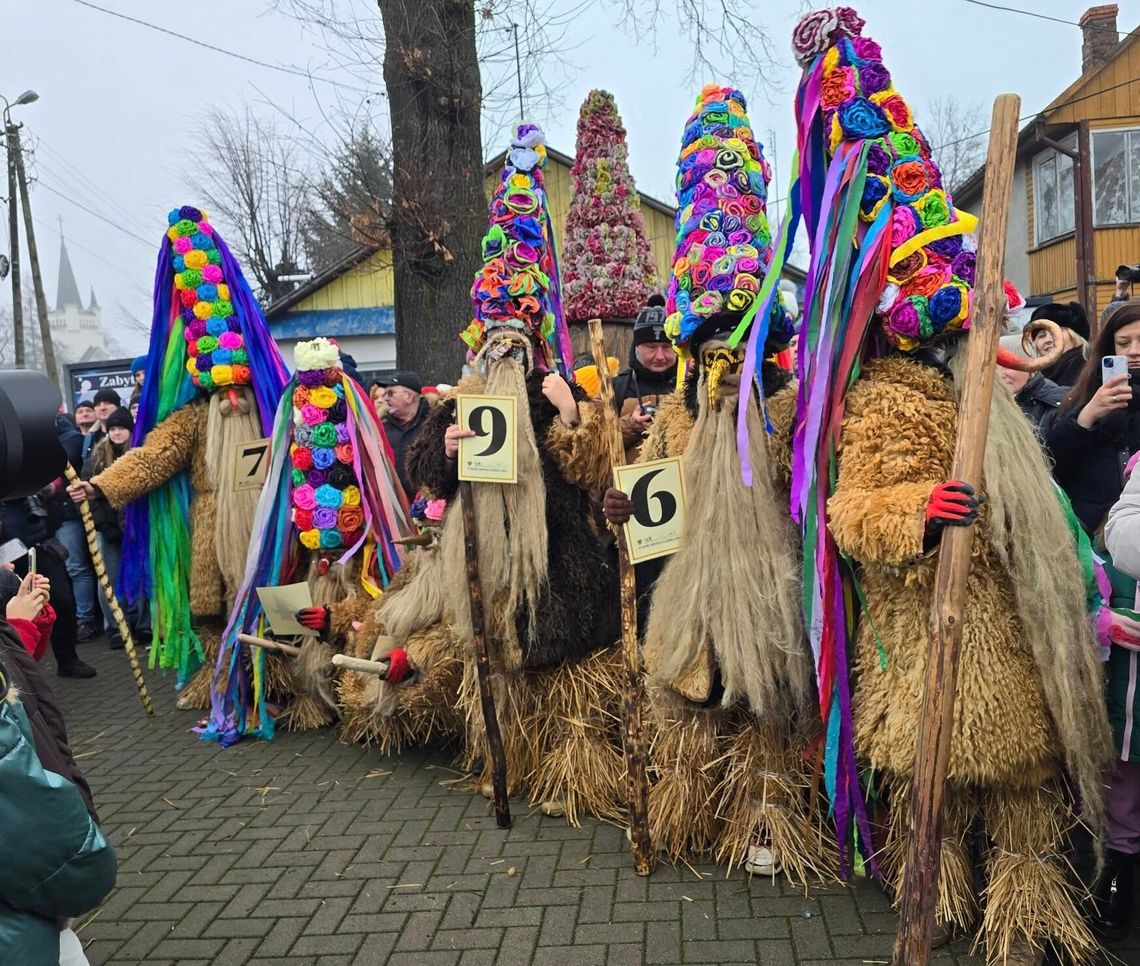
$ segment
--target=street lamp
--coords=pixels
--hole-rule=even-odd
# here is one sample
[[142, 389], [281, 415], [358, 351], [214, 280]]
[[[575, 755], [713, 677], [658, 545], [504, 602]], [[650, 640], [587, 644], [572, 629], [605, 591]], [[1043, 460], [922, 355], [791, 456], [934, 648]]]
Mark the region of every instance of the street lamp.
[[36, 91], [29, 89], [20, 94], [14, 101], [10, 102], [0, 94], [0, 100], [4, 100], [4, 119], [5, 125], [10, 124], [10, 108], [14, 106], [23, 106], [34, 102], [38, 100], [39, 96]]

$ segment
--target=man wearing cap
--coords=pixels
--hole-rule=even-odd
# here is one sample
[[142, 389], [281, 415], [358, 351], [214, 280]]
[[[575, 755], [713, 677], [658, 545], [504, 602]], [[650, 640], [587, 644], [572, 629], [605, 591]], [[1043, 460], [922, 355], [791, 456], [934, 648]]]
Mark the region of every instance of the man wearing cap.
[[615, 401], [619, 412], [627, 464], [636, 461], [640, 448], [663, 398], [673, 392], [676, 387], [677, 356], [665, 328], [666, 315], [663, 296], [654, 295], [639, 313], [635, 322], [628, 369], [618, 375], [614, 383]]
[[95, 412], [93, 403], [89, 401], [82, 401], [76, 404], [74, 411], [75, 422], [81, 433], [85, 435], [95, 426], [97, 419]]
[[406, 475], [405, 462], [407, 450], [419, 435], [428, 411], [428, 406], [422, 395], [422, 383], [417, 373], [406, 370], [398, 370], [390, 379], [383, 382], [384, 391], [382, 397], [388, 411], [383, 421], [389, 442], [393, 450], [398, 477], [410, 501], [416, 493], [416, 484]]

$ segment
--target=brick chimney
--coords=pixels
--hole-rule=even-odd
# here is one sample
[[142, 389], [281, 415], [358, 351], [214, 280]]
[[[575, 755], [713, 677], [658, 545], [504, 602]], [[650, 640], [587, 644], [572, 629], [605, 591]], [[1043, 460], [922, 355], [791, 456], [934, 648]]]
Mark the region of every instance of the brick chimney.
[[1082, 50], [1082, 74], [1103, 64], [1117, 45], [1119, 38], [1117, 27], [1118, 4], [1105, 4], [1089, 8], [1079, 20], [1083, 35]]

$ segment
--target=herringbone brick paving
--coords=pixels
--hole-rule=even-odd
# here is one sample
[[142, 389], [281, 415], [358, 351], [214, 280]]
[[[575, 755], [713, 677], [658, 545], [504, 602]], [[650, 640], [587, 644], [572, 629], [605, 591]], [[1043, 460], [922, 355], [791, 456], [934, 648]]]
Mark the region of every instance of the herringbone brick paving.
[[[380, 966], [552, 966], [758, 963], [767, 966], [859, 966], [890, 961], [896, 919], [877, 887], [866, 882], [805, 897], [785, 885], [702, 866], [657, 869], [648, 880], [635, 876], [622, 828], [589, 820], [578, 830], [512, 802], [514, 828], [499, 831], [485, 799], [461, 789], [446, 754], [415, 753], [392, 759], [338, 741], [326, 730], [220, 749], [189, 734], [195, 715], [174, 709], [170, 680], [147, 674], [158, 714], [145, 719], [123, 656], [95, 642], [82, 655], [100, 670], [94, 681], [51, 680], [69, 721], [70, 735], [120, 862], [118, 886], [102, 907], [80, 925], [90, 963], [154, 966]], [[935, 954], [937, 963], [976, 963], [961, 943]], [[1140, 964], [1140, 946], [1120, 953]]]

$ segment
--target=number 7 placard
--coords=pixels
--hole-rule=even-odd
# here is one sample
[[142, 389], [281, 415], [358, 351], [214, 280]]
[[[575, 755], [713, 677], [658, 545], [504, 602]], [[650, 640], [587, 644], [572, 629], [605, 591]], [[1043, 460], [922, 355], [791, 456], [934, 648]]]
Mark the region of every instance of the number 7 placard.
[[624, 466], [614, 467], [615, 484], [618, 489], [626, 493], [633, 504], [633, 514], [624, 526], [628, 556], [631, 563], [639, 563], [674, 553], [682, 547], [685, 521], [685, 497], [681, 462], [679, 458], [669, 458]]
[[516, 399], [510, 396], [460, 395], [457, 399], [457, 420], [460, 426], [473, 432], [474, 436], [459, 439], [458, 474], [460, 480], [517, 484], [516, 413]]

